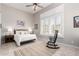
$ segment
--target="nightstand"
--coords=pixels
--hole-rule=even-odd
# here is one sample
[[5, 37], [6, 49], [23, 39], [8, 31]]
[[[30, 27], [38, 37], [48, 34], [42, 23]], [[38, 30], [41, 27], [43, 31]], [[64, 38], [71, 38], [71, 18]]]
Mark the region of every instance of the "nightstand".
[[5, 35], [5, 43], [12, 42], [14, 41], [14, 35]]

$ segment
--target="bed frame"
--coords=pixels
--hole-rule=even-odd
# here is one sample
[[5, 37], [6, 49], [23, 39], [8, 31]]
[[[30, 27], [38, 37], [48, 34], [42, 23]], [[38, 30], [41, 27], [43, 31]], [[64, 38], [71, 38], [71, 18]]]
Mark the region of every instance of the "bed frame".
[[[18, 47], [19, 45], [20, 47], [20, 43], [23, 42], [31, 40], [33, 40], [37, 39], [36, 34], [25, 33], [29, 30], [25, 29], [15, 29], [14, 32], [14, 39]], [[17, 30], [19, 33], [17, 35]]]

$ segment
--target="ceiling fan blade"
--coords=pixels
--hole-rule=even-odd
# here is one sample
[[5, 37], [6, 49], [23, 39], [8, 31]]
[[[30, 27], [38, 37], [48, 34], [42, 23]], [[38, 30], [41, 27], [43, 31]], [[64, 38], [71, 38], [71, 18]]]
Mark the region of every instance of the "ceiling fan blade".
[[26, 5], [26, 7], [29, 7], [34, 5]]
[[44, 7], [40, 5], [36, 5], [39, 6], [37, 7], [44, 8]]

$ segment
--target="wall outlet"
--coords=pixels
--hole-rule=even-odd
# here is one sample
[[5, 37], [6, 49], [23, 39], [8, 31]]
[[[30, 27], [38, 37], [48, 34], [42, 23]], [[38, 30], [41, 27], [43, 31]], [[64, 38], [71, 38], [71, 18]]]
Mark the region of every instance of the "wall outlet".
[[72, 44], [74, 44], [74, 41], [71, 41]]

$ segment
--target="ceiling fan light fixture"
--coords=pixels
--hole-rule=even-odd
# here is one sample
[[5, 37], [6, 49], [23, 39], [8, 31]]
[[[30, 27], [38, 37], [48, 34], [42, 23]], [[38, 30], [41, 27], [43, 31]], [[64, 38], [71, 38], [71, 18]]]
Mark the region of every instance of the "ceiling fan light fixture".
[[31, 5], [27, 5], [26, 7], [34, 6], [33, 7], [33, 11], [36, 11], [38, 7], [42, 8], [44, 7], [38, 4], [40, 3], [34, 3]]
[[34, 3], [33, 6], [33, 10], [36, 11], [37, 7], [37, 3]]

